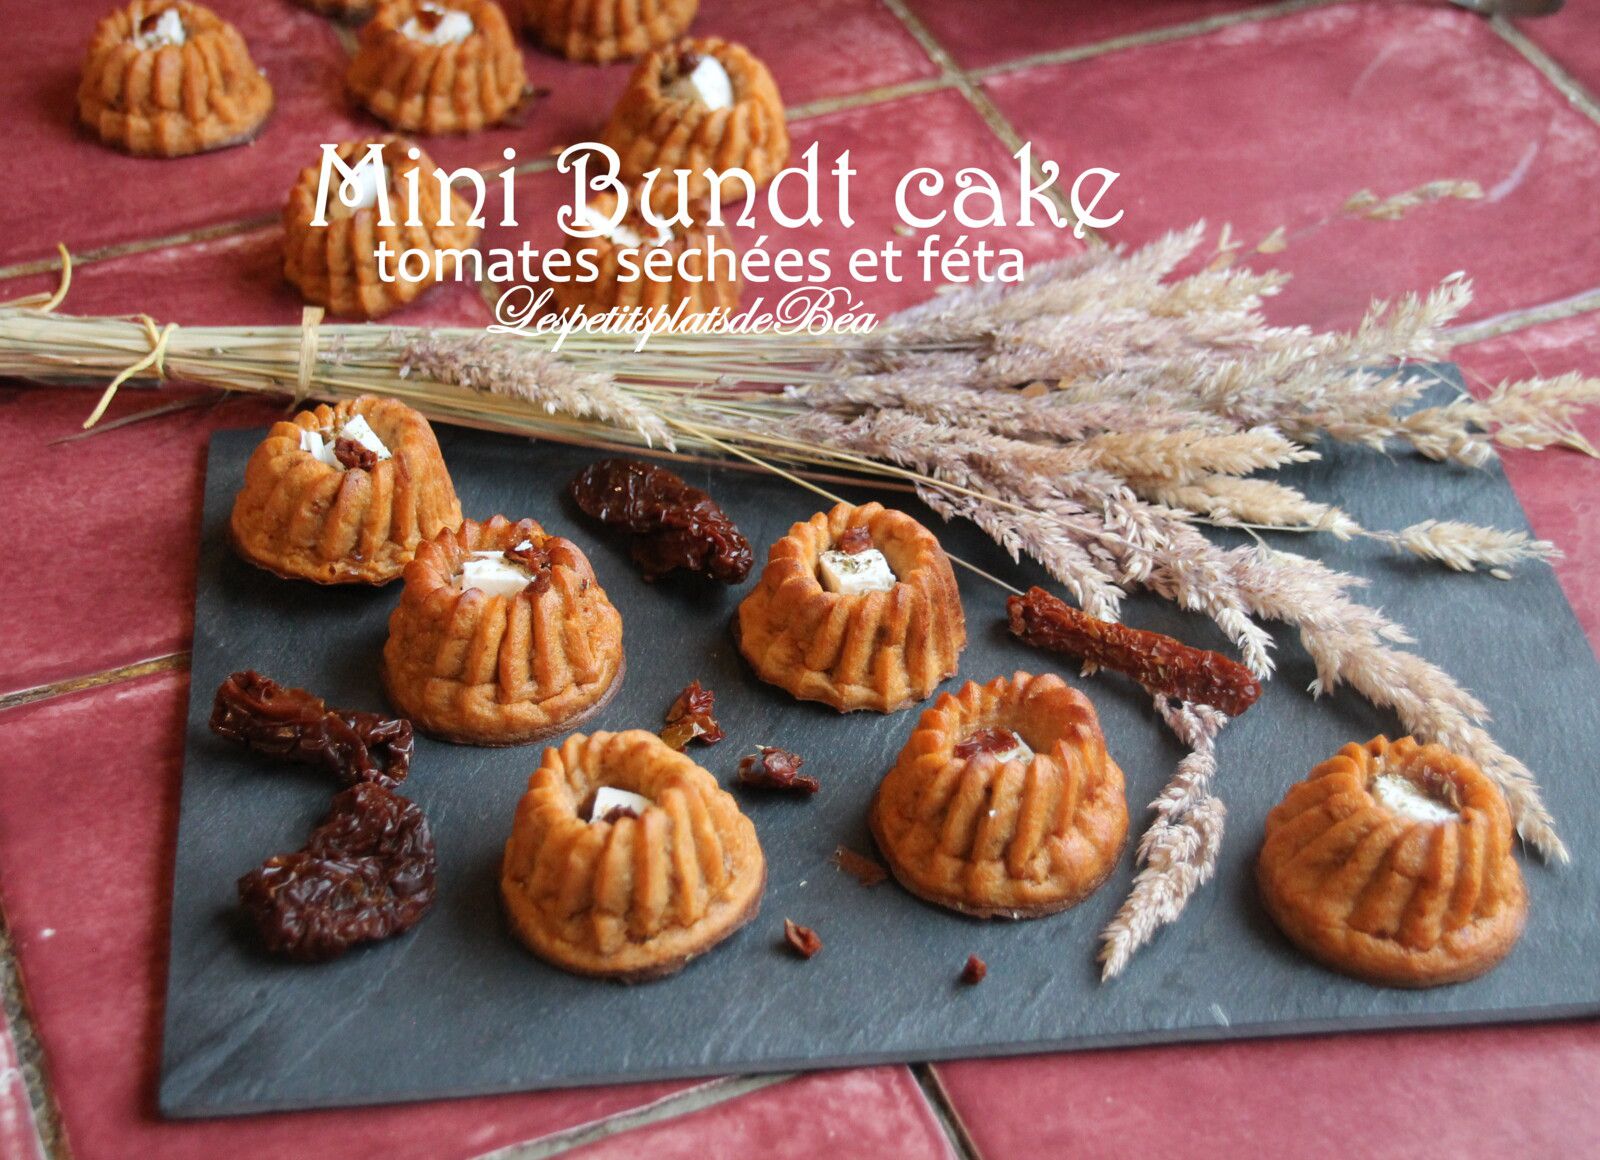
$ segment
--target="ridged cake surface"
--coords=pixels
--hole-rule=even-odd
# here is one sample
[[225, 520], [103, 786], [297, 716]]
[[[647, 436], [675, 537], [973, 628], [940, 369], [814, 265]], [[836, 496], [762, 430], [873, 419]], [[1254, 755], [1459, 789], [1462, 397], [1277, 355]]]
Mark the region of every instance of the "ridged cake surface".
[[1334, 969], [1377, 983], [1405, 987], [1423, 987], [1466, 980], [1488, 971], [1508, 953], [1523, 930], [1527, 905], [1524, 883], [1512, 852], [1513, 827], [1501, 792], [1473, 762], [1438, 745], [1420, 745], [1409, 736], [1391, 743], [1381, 735], [1364, 745], [1350, 744], [1296, 785], [1268, 815], [1265, 839], [1256, 868], [1263, 905], [1286, 936], [1305, 952]]
[[686, 32], [696, 13], [699, 0], [516, 0], [525, 29], [546, 48], [569, 59], [602, 63], [632, 57], [664, 45]]
[[[78, 91], [79, 119], [107, 144], [140, 156], [177, 157], [242, 143], [254, 137], [273, 110], [273, 87], [252, 60], [240, 32], [209, 9], [186, 0], [137, 0], [101, 19], [89, 44]], [[19, 50], [25, 34], [21, 25], [13, 30]]]
[[[767, 67], [743, 46], [716, 38], [684, 40], [655, 50], [639, 61], [600, 139], [619, 154], [622, 179], [635, 184], [656, 167], [662, 170], [651, 200], [660, 209], [674, 212], [677, 186], [671, 171], [688, 169], [687, 194], [692, 202], [708, 197], [714, 188], [701, 170], [722, 171], [737, 167], [748, 171], [759, 188], [787, 164], [790, 146], [782, 99]], [[692, 71], [696, 59], [714, 56], [728, 75], [734, 100], [728, 107], [714, 108], [703, 101], [682, 95], [677, 82]], [[736, 178], [722, 181], [722, 193], [733, 203], [743, 197], [744, 184]]]
[[[981, 685], [969, 682], [956, 693], [945, 693], [927, 710], [876, 794], [870, 813], [872, 831], [896, 878], [913, 894], [936, 904], [978, 917], [1029, 918], [1058, 912], [1081, 901], [1107, 880], [1125, 844], [1128, 822], [1123, 774], [1107, 752], [1095, 712], [1088, 699], [1056, 676], [1019, 673]], [[961, 743], [987, 731], [1006, 731], [1022, 740], [1032, 754], [1005, 760], [993, 753], [962, 754]]]
[[[420, 413], [395, 400], [365, 396], [333, 405], [319, 405], [275, 424], [247, 462], [244, 482], [231, 512], [230, 529], [234, 546], [246, 560], [282, 576], [328, 584], [384, 584], [401, 574], [421, 542], [461, 523], [461, 509], [431, 426]], [[302, 447], [304, 432], [334, 436], [356, 415], [364, 419], [392, 455], [365, 468], [327, 465]]]
[[[569, 736], [559, 748], [548, 749], [519, 804], [502, 864], [501, 894], [514, 931], [534, 954], [573, 973], [636, 981], [673, 973], [754, 918], [765, 883], [765, 862], [753, 825], [712, 775], [649, 732], [632, 731]], [[650, 804], [612, 820], [589, 820], [590, 803], [600, 786], [641, 794]]]
[[[861, 506], [841, 504], [792, 527], [771, 549], [759, 583], [738, 608], [740, 650], [761, 678], [804, 700], [820, 701], [841, 711], [868, 710], [891, 713], [930, 696], [938, 684], [955, 673], [966, 638], [964, 615], [950, 562], [935, 536], [907, 514], [872, 503]], [[885, 555], [897, 581], [889, 590], [863, 593], [829, 592], [818, 578], [822, 555], [836, 546], [840, 536], [853, 527], [867, 529], [874, 547]]]
[[[523, 58], [501, 7], [493, 0], [385, 0], [360, 31], [358, 47], [349, 67], [347, 83], [354, 96], [377, 117], [398, 130], [434, 135], [472, 132], [501, 121], [521, 103], [527, 84]], [[427, 38], [430, 28], [444, 29], [452, 13], [471, 20], [471, 31], [462, 39], [435, 43]]]
[[[405, 574], [405, 588], [390, 621], [381, 674], [390, 699], [401, 712], [427, 733], [457, 743], [498, 746], [528, 743], [568, 729], [603, 706], [613, 694], [623, 675], [622, 622], [581, 550], [571, 541], [547, 534], [531, 519], [514, 523], [498, 515], [482, 525], [471, 520], [421, 546]], [[468, 584], [462, 571], [474, 552], [502, 553], [524, 543], [544, 558], [537, 581], [514, 595], [494, 594]]]

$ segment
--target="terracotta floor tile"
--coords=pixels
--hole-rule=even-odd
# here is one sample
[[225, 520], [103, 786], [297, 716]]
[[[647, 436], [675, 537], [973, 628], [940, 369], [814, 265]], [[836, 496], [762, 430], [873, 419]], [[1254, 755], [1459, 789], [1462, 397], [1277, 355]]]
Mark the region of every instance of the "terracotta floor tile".
[[[1069, 172], [1100, 165], [1124, 173], [1108, 202], [1126, 211], [1110, 238], [1136, 243], [1204, 217], [1215, 227], [1228, 222], [1249, 247], [1285, 226], [1289, 248], [1255, 261], [1293, 272], [1297, 279], [1269, 308], [1275, 319], [1342, 326], [1358, 319], [1371, 298], [1427, 287], [1463, 268], [1476, 280], [1475, 319], [1600, 286], [1600, 231], [1594, 230], [1592, 205], [1572, 192], [1600, 183], [1600, 126], [1582, 115], [1481, 19], [1447, 6], [1342, 5], [1175, 42], [994, 78], [988, 89], [1022, 134]], [[1418, 207], [1400, 221], [1364, 221], [1341, 213], [1345, 201], [1363, 188], [1385, 197], [1445, 179], [1477, 181], [1487, 196], [1478, 201], [1446, 200]]]
[[1600, 1108], [1579, 1095], [1600, 1081], [1600, 1037], [1593, 1021], [1528, 1027], [1362, 1035], [1090, 1053], [939, 1065], [938, 1072], [985, 1160], [1067, 1156], [1080, 1160], [1146, 1155], [1185, 1160], [1224, 1156], [1289, 1155], [1308, 1160], [1356, 1155], [1420, 1157], [1565, 1155], [1575, 1140], [1600, 1138]]
[[166, 1160], [250, 1159], [296, 1156], [398, 1160], [467, 1157], [648, 1104], [689, 1085], [655, 1084], [408, 1105], [399, 1107], [182, 1122], [160, 1122], [154, 1113], [165, 969], [171, 853], [178, 803], [186, 677], [170, 674], [0, 713], [0, 740], [8, 759], [0, 765], [0, 876], [6, 913], [73, 1156], [85, 1160], [159, 1155]]
[[1600, 98], [1600, 6], [1570, 1], [1556, 14], [1545, 17], [1523, 19], [1516, 22], [1517, 27], [1557, 62], [1594, 97]]
[[885, 1068], [810, 1074], [689, 1115], [614, 1136], [568, 1154], [583, 1160], [625, 1160], [646, 1155], [656, 1160], [699, 1160], [704, 1157], [760, 1157], [764, 1160], [808, 1160], [820, 1156], [921, 1158], [954, 1155], [921, 1089], [906, 1067]]

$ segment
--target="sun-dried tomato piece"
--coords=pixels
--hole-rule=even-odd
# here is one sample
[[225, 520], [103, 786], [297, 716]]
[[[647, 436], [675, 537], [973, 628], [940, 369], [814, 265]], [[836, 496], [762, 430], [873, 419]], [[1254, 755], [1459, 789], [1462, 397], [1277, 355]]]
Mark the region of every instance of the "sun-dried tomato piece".
[[334, 452], [335, 457], [346, 469], [355, 470], [371, 471], [379, 461], [378, 455], [358, 441], [341, 437], [335, 441]]
[[630, 554], [648, 582], [680, 569], [699, 573], [728, 584], [743, 582], [755, 559], [748, 541], [708, 493], [690, 486], [675, 474], [659, 466], [626, 459], [607, 459], [588, 466], [569, 484], [569, 492], [576, 505], [590, 518], [628, 534]]
[[844, 553], [854, 555], [870, 549], [874, 546], [870, 530], [864, 526], [854, 526], [846, 529], [837, 536], [834, 543], [835, 549]]
[[322, 700], [306, 690], [286, 687], [252, 670], [233, 673], [217, 689], [209, 726], [217, 734], [272, 757], [326, 769], [348, 784], [364, 781], [398, 782], [406, 778], [415, 743], [411, 722], [374, 713], [329, 709]]
[[855, 877], [860, 885], [866, 887], [876, 886], [887, 879], [888, 872], [879, 862], [843, 846], [838, 846], [831, 859], [837, 868]]
[[1011, 632], [1027, 643], [1045, 649], [1065, 653], [1128, 676], [1152, 692], [1211, 706], [1233, 718], [1245, 712], [1260, 697], [1261, 683], [1245, 666], [1220, 654], [1188, 646], [1168, 636], [1103, 621], [1074, 608], [1036, 586], [1025, 595], [1008, 598], [1008, 612]]
[[541, 595], [550, 589], [552, 581], [551, 576], [553, 561], [547, 546], [528, 541], [526, 547], [519, 545], [506, 550], [503, 554], [504, 560], [525, 568], [530, 574], [529, 587], [535, 596]]
[[682, 751], [692, 741], [697, 740], [706, 745], [716, 744], [725, 738], [725, 734], [714, 716], [715, 696], [713, 691], [702, 686], [696, 679], [685, 687], [669, 708], [665, 717], [666, 726], [659, 735], [671, 748]]
[[270, 953], [301, 961], [319, 961], [336, 957], [358, 944], [386, 939], [410, 929], [426, 914], [435, 896], [436, 850], [426, 819], [417, 805], [377, 782], [362, 782], [336, 795], [327, 818], [313, 831], [302, 851], [273, 857], [238, 881], [240, 900]]
[[986, 962], [973, 953], [968, 959], [959, 977], [959, 982], [964, 985], [972, 986], [982, 982], [987, 974], [987, 967]]
[[776, 747], [759, 746], [757, 751], [740, 759], [737, 775], [738, 784], [752, 788], [810, 795], [820, 791], [820, 783], [813, 777], [797, 773], [805, 760], [798, 755]]
[[994, 754], [1003, 753], [1017, 748], [1021, 740], [1013, 730], [1000, 728], [990, 728], [975, 732], [954, 746], [953, 754], [957, 759], [968, 760], [981, 754]]
[[822, 941], [813, 929], [797, 924], [787, 917], [784, 921], [784, 937], [790, 948], [801, 957], [808, 960], [822, 949]]

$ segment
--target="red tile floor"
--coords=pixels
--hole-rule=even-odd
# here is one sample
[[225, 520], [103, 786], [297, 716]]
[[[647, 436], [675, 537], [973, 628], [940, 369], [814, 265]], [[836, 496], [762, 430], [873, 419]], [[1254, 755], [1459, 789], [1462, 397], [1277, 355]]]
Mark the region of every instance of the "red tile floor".
[[[0, 904], [1, 908], [0, 1157], [435, 1157], [583, 1155], [1103, 1156], [1557, 1154], [1600, 1140], [1600, 1040], [1592, 1023], [1150, 1049], [685, 1084], [657, 1084], [356, 1110], [167, 1124], [153, 1112], [169, 889], [203, 448], [212, 429], [261, 424], [274, 408], [236, 400], [69, 443], [90, 396], [0, 384], [0, 482], [14, 545], [48, 541], [66, 528], [111, 566], [51, 571], [15, 549], [0, 560]], [[1473, 383], [1572, 369], [1600, 375], [1600, 224], [1592, 203], [1600, 167], [1600, 8], [1573, 0], [1559, 17], [1504, 25], [1440, 3], [1229, 3], [1222, 0], [826, 0], [791, 5], [705, 0], [696, 28], [747, 42], [769, 61], [793, 112], [796, 143], [852, 148], [867, 184], [916, 164], [997, 166], [1021, 139], [1068, 169], [1101, 164], [1123, 171], [1111, 240], [1136, 242], [1200, 217], [1230, 224], [1247, 249], [1282, 226], [1289, 248], [1264, 259], [1296, 275], [1271, 310], [1279, 321], [1339, 326], [1357, 317], [1369, 296], [1420, 287], [1457, 268], [1472, 273], [1479, 293], [1456, 354]], [[367, 126], [338, 94], [347, 36], [284, 0], [212, 0], [242, 28], [279, 89], [279, 114], [255, 146], [180, 162], [130, 162], [75, 132], [69, 104], [81, 47], [101, 3], [42, 4], [29, 13], [30, 49], [0, 48], [0, 109], [15, 141], [11, 211], [0, 237], [0, 300], [41, 288], [58, 239], [80, 259], [69, 310], [146, 313], [187, 323], [293, 321], [299, 302], [277, 277], [275, 207], [314, 145]], [[1507, 466], [1537, 530], [1566, 549], [1557, 571], [1592, 641], [1600, 639], [1600, 462], [1511, 455]], [[532, 171], [548, 169], [548, 147], [592, 133], [627, 71], [573, 66], [529, 50], [533, 82], [550, 89], [524, 128], [429, 145], [440, 161], [489, 164], [510, 144]], [[1483, 198], [1427, 203], [1396, 222], [1356, 219], [1340, 208], [1359, 189], [1386, 196], [1442, 179], [1478, 182]], [[403, 320], [479, 326], [488, 313], [472, 287], [434, 291]], [[878, 310], [912, 302], [928, 288], [902, 284], [865, 293]], [[1033, 258], [1070, 250], [1071, 240], [1038, 231], [1016, 237]], [[127, 392], [114, 416], [186, 396], [175, 389]], [[547, 172], [524, 186], [534, 208], [561, 195]], [[886, 237], [890, 220], [864, 217], [853, 237]]]

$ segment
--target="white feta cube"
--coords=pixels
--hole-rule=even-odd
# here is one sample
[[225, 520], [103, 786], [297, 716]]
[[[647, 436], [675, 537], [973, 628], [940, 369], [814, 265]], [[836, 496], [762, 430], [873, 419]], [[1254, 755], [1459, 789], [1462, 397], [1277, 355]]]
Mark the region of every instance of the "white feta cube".
[[331, 442], [325, 441], [321, 432], [314, 430], [301, 430], [299, 444], [301, 450], [312, 455], [316, 460], [336, 469], [341, 466], [335, 455]]
[[339, 432], [339, 438], [348, 439], [356, 442], [376, 455], [379, 460], [391, 459], [391, 453], [362, 415], [354, 415], [346, 422]]
[[429, 45], [440, 46], [462, 43], [475, 32], [475, 24], [467, 12], [432, 3], [422, 3], [417, 14], [409, 18], [401, 28], [402, 34], [412, 40]]
[[735, 104], [731, 78], [722, 64], [713, 54], [702, 57], [689, 77], [689, 81], [701, 100], [712, 110], [730, 108]]
[[1372, 789], [1373, 796], [1383, 805], [1397, 814], [1415, 821], [1434, 823], [1448, 822], [1458, 816], [1457, 811], [1431, 797], [1411, 780], [1399, 774], [1382, 774], [1375, 779]]
[[650, 799], [640, 794], [610, 786], [602, 786], [597, 789], [588, 821], [594, 822], [603, 820], [607, 813], [619, 807], [629, 809], [641, 816], [652, 803]]
[[151, 24], [148, 19], [141, 22], [131, 40], [139, 50], [148, 50], [170, 46], [181, 46], [186, 42], [187, 32], [177, 8], [168, 8]]
[[823, 587], [829, 591], [850, 595], [891, 590], [898, 581], [883, 553], [874, 548], [854, 553], [832, 550], [824, 552], [820, 559], [819, 573]]
[[993, 752], [993, 756], [998, 763], [1003, 764], [1013, 761], [1030, 762], [1035, 755], [1030, 746], [1016, 732], [1010, 732], [1012, 744], [1007, 748]]
[[502, 551], [474, 551], [463, 564], [460, 583], [463, 589], [476, 588], [491, 596], [515, 597], [526, 588], [532, 578], [528, 570], [506, 559]]

